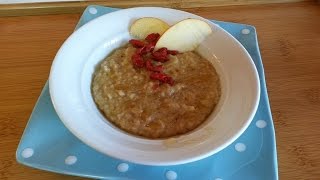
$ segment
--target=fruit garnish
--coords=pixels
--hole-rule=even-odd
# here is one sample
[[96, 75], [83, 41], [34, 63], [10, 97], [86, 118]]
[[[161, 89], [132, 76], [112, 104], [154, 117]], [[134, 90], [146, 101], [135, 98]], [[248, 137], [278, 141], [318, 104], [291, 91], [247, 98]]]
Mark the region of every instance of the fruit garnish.
[[134, 39], [130, 39], [132, 40], [129, 40], [129, 43], [133, 45], [133, 46], [137, 48], [141, 48], [145, 46], [145, 43], [142, 41]]
[[128, 42], [133, 45], [137, 49], [131, 58], [135, 68], [145, 68], [146, 70], [151, 72], [150, 78], [154, 80], [158, 80], [160, 84], [165, 83], [172, 85], [174, 84], [174, 80], [168, 75], [163, 72], [164, 68], [162, 65], [154, 65], [153, 61], [159, 64], [169, 61], [169, 55], [176, 55], [181, 52], [194, 51], [204, 39], [212, 33], [212, 30], [209, 24], [204, 21], [196, 19], [189, 19], [183, 20], [170, 27], [167, 23], [159, 19], [150, 17], [147, 17], [136, 20], [130, 27], [130, 34], [140, 40], [133, 39]]
[[136, 53], [132, 55], [131, 59], [134, 66], [134, 67], [139, 68], [143, 68], [145, 65], [145, 63], [142, 56], [140, 54]]
[[159, 62], [165, 62], [169, 60], [168, 54], [167, 52], [167, 48], [164, 47], [157, 50], [158, 51], [153, 51], [152, 53], [152, 57], [155, 58], [153, 59]]
[[162, 35], [170, 26], [165, 22], [160, 19], [152, 17], [143, 17], [145, 18], [141, 18], [135, 21], [134, 21], [129, 30], [131, 35], [136, 38], [140, 39], [144, 39], [149, 35], [153, 33], [157, 33], [160, 35]]
[[168, 83], [166, 84], [172, 85], [174, 84], [174, 80], [171, 78], [173, 77], [171, 77], [166, 74], [158, 72], [154, 72], [150, 74], [150, 78], [156, 80], [158, 80], [163, 83]]
[[[169, 55], [174, 55], [178, 54], [178, 51], [174, 50], [169, 50], [166, 48], [161, 48], [156, 51], [154, 51], [154, 46], [157, 42], [160, 36], [161, 35], [157, 33], [153, 33], [146, 36], [145, 41], [142, 41], [134, 39], [129, 40], [129, 42], [133, 47], [137, 48], [133, 55], [131, 57], [132, 62], [134, 67], [137, 68], [141, 69], [145, 68], [146, 70], [150, 72], [150, 79], [157, 80], [161, 84], [166, 83], [170, 85], [174, 85], [174, 80], [168, 75], [163, 72], [164, 71], [164, 67], [161, 63], [167, 62], [169, 59]], [[159, 65], [153, 65], [155, 64], [161, 64]]]
[[169, 28], [160, 38], [155, 46], [155, 50], [165, 47], [172, 50], [176, 50], [180, 52], [184, 52], [191, 51], [195, 50], [206, 37], [212, 33], [212, 30], [209, 24], [204, 21], [196, 19], [187, 19], [179, 22]]

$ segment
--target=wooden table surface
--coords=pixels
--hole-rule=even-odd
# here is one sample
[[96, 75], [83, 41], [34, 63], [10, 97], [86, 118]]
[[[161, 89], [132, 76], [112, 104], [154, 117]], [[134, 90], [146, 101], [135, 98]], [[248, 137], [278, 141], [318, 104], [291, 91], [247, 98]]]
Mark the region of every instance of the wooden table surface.
[[[306, 3], [265, 5], [226, 7], [184, 9], [207, 18], [250, 24], [254, 25], [257, 29], [262, 58], [264, 64], [269, 95], [276, 133], [279, 169], [279, 179], [285, 179], [313, 180], [320, 179], [320, 6], [315, 3]], [[15, 151], [34, 105], [47, 79], [52, 61], [61, 44], [72, 32], [81, 14], [63, 14], [61, 15], [27, 16], [23, 17], [6, 17], [0, 18], [0, 144], [0, 179], [28, 179], [39, 180], [62, 179], [83, 179], [77, 177], [65, 176], [37, 170], [20, 165], [15, 160]]]

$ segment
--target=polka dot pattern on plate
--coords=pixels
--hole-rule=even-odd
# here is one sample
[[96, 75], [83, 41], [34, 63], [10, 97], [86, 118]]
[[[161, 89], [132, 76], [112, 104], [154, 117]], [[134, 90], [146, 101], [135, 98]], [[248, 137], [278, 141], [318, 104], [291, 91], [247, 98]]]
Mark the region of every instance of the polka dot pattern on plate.
[[77, 157], [75, 156], [68, 156], [65, 160], [65, 164], [68, 165], [72, 165], [76, 163], [77, 161]]
[[248, 29], [242, 29], [241, 33], [246, 35], [247, 34], [251, 33], [250, 32], [250, 30]]
[[23, 158], [29, 158], [33, 156], [34, 152], [35, 151], [31, 148], [27, 148], [23, 150], [21, 155], [22, 155]]
[[246, 145], [243, 143], [237, 143], [235, 146], [235, 150], [239, 152], [244, 152], [246, 149]]
[[97, 12], [98, 12], [96, 8], [92, 7], [90, 9], [89, 7], [89, 12], [92, 14], [97, 14]]
[[130, 166], [126, 163], [122, 163], [117, 166], [117, 170], [120, 172], [124, 172], [128, 171], [129, 167]]
[[176, 180], [177, 178], [177, 173], [173, 171], [168, 171], [167, 170], [166, 175], [167, 180]]
[[267, 124], [265, 120], [259, 120], [256, 122], [256, 126], [259, 128], [264, 128], [268, 125]]

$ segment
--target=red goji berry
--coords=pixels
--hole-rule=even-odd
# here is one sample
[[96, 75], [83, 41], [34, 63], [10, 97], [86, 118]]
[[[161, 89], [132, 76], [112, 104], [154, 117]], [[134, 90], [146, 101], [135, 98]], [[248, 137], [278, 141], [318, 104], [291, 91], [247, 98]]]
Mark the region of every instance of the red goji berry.
[[168, 53], [168, 51], [167, 53], [168, 49], [164, 47], [162, 48], [161, 48], [154, 52], [161, 54], [162, 55], [167, 55]]
[[175, 50], [167, 50], [167, 53], [171, 55], [177, 55], [179, 52]]
[[154, 80], [158, 80], [163, 83], [168, 83], [166, 84], [172, 85], [174, 84], [174, 80], [172, 79], [173, 78], [163, 73], [155, 72], [154, 72], [150, 74], [150, 78]]
[[133, 46], [137, 48], [141, 48], [145, 46], [145, 43], [142, 41], [134, 39], [130, 39], [132, 40], [129, 40], [129, 43], [133, 45]]
[[158, 33], [151, 33], [153, 34], [149, 34], [145, 39], [146, 41], [151, 42], [157, 42], [160, 37], [160, 34]]
[[154, 80], [158, 80], [158, 82], [153, 88], [154, 90], [159, 88], [159, 87], [162, 83], [166, 83], [172, 86], [174, 82], [173, 78], [163, 73], [163, 67], [162, 65], [154, 66], [151, 59], [148, 59], [146, 62], [143, 57], [147, 57], [149, 52], [151, 54], [152, 58], [156, 61], [161, 62], [165, 62], [169, 60], [169, 54], [174, 55], [178, 54], [180, 52], [173, 50], [168, 50], [168, 49], [164, 47], [157, 50], [158, 51], [153, 51], [156, 44], [156, 43], [160, 37], [161, 36], [157, 33], [152, 33], [154, 34], [150, 34], [144, 39], [149, 43], [146, 43], [142, 41], [133, 39], [129, 41], [135, 48], [137, 48], [136, 52], [132, 55], [131, 59], [134, 67], [137, 68], [141, 68], [146, 67], [147, 70], [153, 72], [150, 74], [150, 78]]
[[137, 54], [133, 54], [131, 58], [131, 59], [133, 63], [134, 67], [141, 68], [145, 66], [145, 63], [141, 55]]
[[167, 48], [161, 48], [156, 51], [152, 52], [152, 56], [154, 59], [155, 60], [161, 62], [165, 62], [169, 60], [167, 50]]
[[145, 51], [148, 52], [152, 52], [154, 50], [155, 44], [154, 43], [150, 43], [145, 46]]
[[157, 55], [153, 54], [152, 56], [155, 61], [162, 62], [163, 63], [168, 61], [170, 59], [166, 56]]
[[157, 42], [155, 41], [153, 42], [148, 43], [152, 45], [155, 46]]
[[141, 48], [137, 48], [137, 49], [135, 53], [138, 54], [143, 55], [148, 53], [146, 49], [146, 46], [145, 46]]

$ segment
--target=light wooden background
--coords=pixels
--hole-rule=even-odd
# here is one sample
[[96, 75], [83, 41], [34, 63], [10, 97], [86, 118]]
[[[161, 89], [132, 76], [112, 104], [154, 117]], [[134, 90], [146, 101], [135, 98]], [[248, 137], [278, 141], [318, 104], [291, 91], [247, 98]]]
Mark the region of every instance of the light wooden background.
[[35, 1], [33, 0], [16, 0], [12, 1], [8, 0], [0, 0], [0, 12], [0, 16], [11, 16], [34, 15], [50, 14], [73, 13], [81, 13], [87, 6], [91, 4], [122, 8], [142, 6], [156, 6], [176, 8], [188, 8], [211, 7], [219, 6], [238, 5], [248, 5], [265, 4], [269, 4], [291, 2], [311, 2], [316, 0], [141, 0], [137, 1], [131, 0], [88, 0], [70, 1], [62, 0], [65, 2], [61, 2], [61, 0], [52, 0], [57, 2], [46, 2], [51, 0], [34, 0], [40, 3], [9, 3], [9, 4], [1, 2], [2, 1], [8, 1], [12, 2], [19, 1]]
[[[212, 19], [251, 24], [257, 28], [258, 35], [265, 71], [270, 100], [276, 131], [279, 166], [279, 175], [281, 180], [320, 180], [320, 6], [310, 2], [306, 3], [271, 5], [263, 5], [228, 7], [184, 9], [188, 11]], [[33, 107], [47, 79], [52, 61], [61, 44], [72, 32], [81, 14], [64, 14], [60, 15], [13, 17], [0, 18], [0, 161], [0, 180], [30, 180], [79, 179], [83, 178], [72, 177], [54, 174], [33, 169], [17, 164], [15, 160], [15, 150]]]
[[186, 6], [190, 6], [187, 4], [198, 4], [197, 6], [204, 4], [210, 5], [215, 4], [225, 5], [226, 4], [240, 4], [238, 3], [246, 4], [250, 3], [251, 4], [259, 4], [264, 3], [262, 4], [271, 3], [278, 3], [291, 2], [304, 1], [302, 0], [236, 0], [238, 1], [230, 0], [179, 0], [142, 0], [138, 2], [137, 1], [127, 0], [0, 0], [0, 4], [12, 4], [23, 3], [54, 2], [67, 2], [76, 1], [81, 2], [79, 1], [86, 2], [91, 2], [100, 3], [98, 2], [107, 3], [133, 5], [141, 4], [145, 5], [146, 4], [168, 4], [172, 3], [181, 4], [186, 4]]

